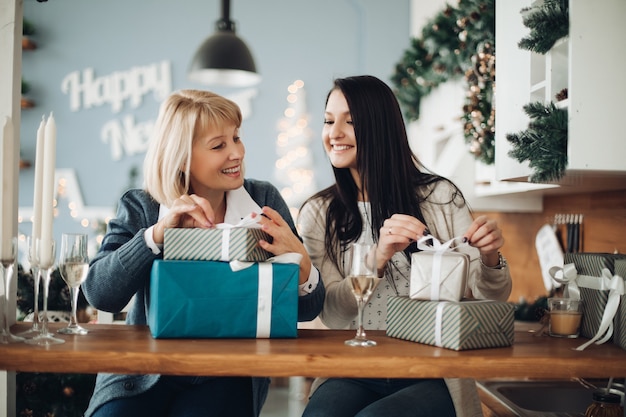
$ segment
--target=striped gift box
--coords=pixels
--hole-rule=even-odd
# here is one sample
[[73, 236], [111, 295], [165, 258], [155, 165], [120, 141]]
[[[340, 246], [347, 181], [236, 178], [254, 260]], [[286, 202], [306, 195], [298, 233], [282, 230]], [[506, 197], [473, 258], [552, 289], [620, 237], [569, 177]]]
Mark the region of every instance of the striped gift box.
[[[609, 290], [601, 290], [585, 287], [579, 283], [580, 297], [583, 301], [583, 314], [580, 332], [581, 336], [589, 338], [593, 338], [600, 328], [600, 326], [609, 295]], [[615, 266], [616, 260], [626, 260], [626, 255], [622, 254], [598, 253], [564, 253], [564, 264], [574, 264], [579, 277], [581, 276], [596, 277], [600, 280], [602, 276], [602, 270], [606, 268], [613, 274], [615, 273]]]
[[[614, 318], [614, 343], [620, 346], [621, 348], [626, 350], [626, 294], [621, 296], [620, 303], [615, 317]], [[626, 259], [617, 259], [615, 262], [615, 274], [621, 276], [626, 282]]]
[[475, 301], [446, 302], [413, 300], [407, 297], [390, 297], [388, 300], [387, 335], [392, 337], [455, 350], [464, 350], [484, 348], [511, 346], [514, 340], [514, 304], [487, 300]]
[[271, 241], [271, 237], [264, 232], [257, 228], [238, 228], [218, 229], [184, 228], [165, 229], [163, 254], [165, 260], [193, 260], [216, 261], [234, 261], [232, 260], [257, 262], [266, 260], [273, 255], [257, 245], [260, 239]]

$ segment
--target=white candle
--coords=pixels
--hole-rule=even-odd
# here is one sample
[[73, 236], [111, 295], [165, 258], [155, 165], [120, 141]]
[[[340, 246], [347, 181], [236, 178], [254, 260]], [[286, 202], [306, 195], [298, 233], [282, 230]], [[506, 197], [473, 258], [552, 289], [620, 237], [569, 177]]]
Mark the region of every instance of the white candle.
[[11, 259], [12, 253], [12, 247], [14, 215], [13, 211], [15, 184], [13, 172], [14, 147], [13, 128], [11, 118], [7, 116], [4, 122], [2, 137], [2, 164], [1, 171], [2, 201], [0, 205], [0, 256], [4, 259]]
[[[37, 242], [41, 237], [42, 193], [43, 181], [44, 144], [45, 128], [45, 116], [42, 116], [42, 120], [37, 131], [36, 151], [34, 187], [33, 208], [33, 217], [31, 238], [33, 243]], [[34, 256], [35, 252], [30, 255]]]
[[40, 258], [39, 260], [43, 268], [52, 266], [53, 262], [52, 244], [53, 240], [53, 221], [55, 186], [56, 141], [56, 125], [52, 113], [45, 124], [44, 137], [44, 151], [42, 180], [41, 217], [41, 237]]

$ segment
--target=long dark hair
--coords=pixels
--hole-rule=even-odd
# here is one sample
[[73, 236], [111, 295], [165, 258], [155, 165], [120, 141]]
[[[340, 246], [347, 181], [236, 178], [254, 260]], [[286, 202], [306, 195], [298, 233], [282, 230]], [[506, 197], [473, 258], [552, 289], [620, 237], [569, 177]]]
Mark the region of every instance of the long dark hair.
[[[355, 76], [336, 79], [333, 87], [328, 94], [326, 102], [333, 91], [338, 90], [345, 96], [354, 128], [357, 145], [357, 165], [362, 186], [368, 197], [371, 207], [371, 216], [369, 220], [375, 243], [379, 238], [379, 230], [385, 220], [395, 213], [412, 215], [426, 224], [419, 204], [428, 198], [428, 194], [423, 186], [446, 179], [427, 171], [410, 148], [405, 125], [399, 104], [393, 92], [384, 82], [373, 76]], [[326, 216], [325, 244], [327, 255], [339, 267], [337, 246], [341, 244], [343, 249], [360, 237], [363, 229], [363, 222], [358, 207], [359, 190], [348, 168], [333, 168], [336, 183], [316, 194], [309, 199], [321, 198], [330, 202]], [[407, 256], [416, 249], [409, 247], [406, 252]]]

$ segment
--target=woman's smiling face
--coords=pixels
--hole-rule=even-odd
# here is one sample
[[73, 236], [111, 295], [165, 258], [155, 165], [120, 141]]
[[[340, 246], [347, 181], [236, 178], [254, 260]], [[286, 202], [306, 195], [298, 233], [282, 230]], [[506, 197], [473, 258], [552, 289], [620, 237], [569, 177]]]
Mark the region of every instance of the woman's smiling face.
[[357, 146], [354, 128], [348, 105], [343, 93], [340, 90], [336, 89], [330, 93], [326, 105], [323, 131], [322, 132], [323, 145], [332, 165], [336, 168], [348, 168], [354, 171], [357, 169]]
[[208, 196], [216, 191], [221, 192], [237, 189], [243, 185], [244, 178], [243, 167], [243, 160], [245, 153], [245, 148], [239, 136], [239, 129], [234, 125], [228, 124], [224, 126], [208, 129], [193, 140], [190, 170], [191, 188], [196, 195]]

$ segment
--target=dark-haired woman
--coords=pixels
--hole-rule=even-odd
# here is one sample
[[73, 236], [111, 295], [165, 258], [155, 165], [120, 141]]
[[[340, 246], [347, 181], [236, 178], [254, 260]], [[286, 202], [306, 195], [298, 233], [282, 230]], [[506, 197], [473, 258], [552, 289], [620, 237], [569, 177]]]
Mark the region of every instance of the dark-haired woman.
[[[371, 76], [356, 76], [336, 80], [327, 97], [322, 137], [323, 145], [332, 165], [336, 182], [307, 200], [301, 209], [298, 222], [305, 245], [314, 265], [319, 269], [327, 292], [320, 318], [330, 328], [355, 328], [357, 305], [346, 276], [347, 249], [352, 242], [375, 242], [379, 277], [385, 277], [370, 298], [363, 316], [365, 329], [386, 329], [386, 301], [389, 296], [409, 295], [410, 253], [416, 251], [415, 241], [428, 232], [442, 242], [458, 237], [469, 243], [463, 250], [471, 256], [470, 275], [465, 293], [467, 297], [506, 301], [511, 289], [511, 277], [499, 249], [505, 244], [502, 234], [495, 221], [485, 216], [474, 218], [460, 190], [449, 180], [426, 171], [410, 148], [399, 104], [391, 89], [383, 81]], [[305, 417], [362, 417], [377, 416], [410, 417], [483, 416], [473, 380], [445, 379], [383, 379], [331, 378], [315, 381], [310, 399], [304, 413]]]

